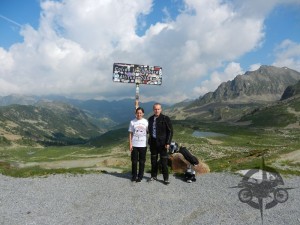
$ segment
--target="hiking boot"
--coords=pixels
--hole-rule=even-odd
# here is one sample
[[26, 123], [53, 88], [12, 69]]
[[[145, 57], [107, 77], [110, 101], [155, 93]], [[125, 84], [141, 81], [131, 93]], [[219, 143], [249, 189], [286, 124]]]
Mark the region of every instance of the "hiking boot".
[[187, 180], [187, 183], [192, 183], [192, 180], [188, 179], [190, 180]]
[[138, 183], [142, 181], [141, 180], [143, 179], [139, 178], [135, 181]]
[[136, 177], [132, 177], [131, 180], [132, 182], [136, 181]]
[[164, 180], [164, 184], [166, 185], [170, 184], [170, 181], [168, 180]]
[[148, 181], [148, 182], [157, 181], [157, 177], [151, 177]]

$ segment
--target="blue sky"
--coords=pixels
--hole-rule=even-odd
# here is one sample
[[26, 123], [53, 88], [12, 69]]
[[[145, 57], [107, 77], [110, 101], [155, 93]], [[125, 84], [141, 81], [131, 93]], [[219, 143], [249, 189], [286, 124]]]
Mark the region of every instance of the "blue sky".
[[[275, 60], [274, 51], [281, 42], [286, 39], [299, 43], [300, 41], [300, 6], [293, 7], [284, 5], [279, 5], [266, 17], [265, 22], [265, 34], [266, 36], [263, 45], [258, 49], [248, 53], [241, 57], [240, 61], [239, 61], [244, 68], [247, 69], [249, 65], [257, 63], [263, 64], [267, 64], [271, 65]], [[296, 68], [299, 72], [300, 67], [296, 67]]]
[[40, 11], [40, 6], [39, 1], [35, 0], [27, 0], [23, 1], [15, 0], [0, 0], [0, 32], [1, 36], [0, 41], [0, 46], [8, 49], [12, 45], [17, 42], [23, 42], [23, 37], [19, 34], [20, 30], [20, 26], [27, 24], [29, 24], [36, 29], [38, 27]]
[[154, 65], [163, 67], [163, 86], [140, 86], [141, 101], [160, 101], [164, 103], [174, 103], [187, 99], [194, 99], [210, 91], [214, 91], [220, 84], [248, 71], [257, 69], [261, 65], [286, 66], [300, 72], [300, 0], [272, 0], [268, 1], [252, 0], [239, 1], [235, 0], [154, 0], [117, 0], [105, 1], [91, 0], [85, 1], [75, 0], [52, 1], [48, 0], [0, 0], [0, 95], [19, 94], [31, 95], [58, 94], [76, 98], [117, 99], [134, 97], [135, 85], [112, 83], [112, 66], [114, 62]]

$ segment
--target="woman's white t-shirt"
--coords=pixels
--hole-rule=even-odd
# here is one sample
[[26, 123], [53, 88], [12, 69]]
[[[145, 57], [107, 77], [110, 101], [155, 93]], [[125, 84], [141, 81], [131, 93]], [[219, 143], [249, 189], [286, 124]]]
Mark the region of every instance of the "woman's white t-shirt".
[[136, 119], [131, 120], [130, 122], [128, 131], [133, 133], [132, 138], [132, 146], [135, 147], [146, 147], [147, 145], [147, 138], [148, 122], [147, 120], [143, 118], [139, 120], [135, 118]]

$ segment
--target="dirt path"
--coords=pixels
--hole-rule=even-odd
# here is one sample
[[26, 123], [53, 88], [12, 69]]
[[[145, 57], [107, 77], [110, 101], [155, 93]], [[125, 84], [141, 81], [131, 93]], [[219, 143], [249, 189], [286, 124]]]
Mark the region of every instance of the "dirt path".
[[280, 160], [288, 160], [296, 163], [300, 163], [300, 150], [298, 150], [282, 155], [280, 158]]
[[128, 164], [128, 159], [116, 159], [109, 157], [100, 157], [96, 158], [88, 158], [73, 160], [64, 160], [49, 162], [38, 162], [20, 163], [16, 163], [16, 167], [23, 168], [29, 167], [38, 166], [45, 169], [58, 169], [62, 168], [66, 169], [75, 168], [84, 168], [88, 170], [92, 170], [112, 172], [122, 172], [122, 170], [120, 169], [112, 168], [114, 167], [123, 166], [127, 164]]

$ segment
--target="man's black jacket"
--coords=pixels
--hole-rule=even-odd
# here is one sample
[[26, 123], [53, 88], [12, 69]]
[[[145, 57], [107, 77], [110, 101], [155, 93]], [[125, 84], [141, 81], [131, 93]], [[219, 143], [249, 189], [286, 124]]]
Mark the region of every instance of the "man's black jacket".
[[[172, 139], [173, 133], [173, 129], [170, 118], [168, 116], [161, 114], [156, 119], [156, 139], [157, 145], [163, 146], [167, 144], [170, 145]], [[149, 134], [149, 145], [151, 142], [152, 137], [153, 139], [153, 133], [152, 135], [153, 129], [154, 115], [148, 119], [149, 126], [148, 124]]]

